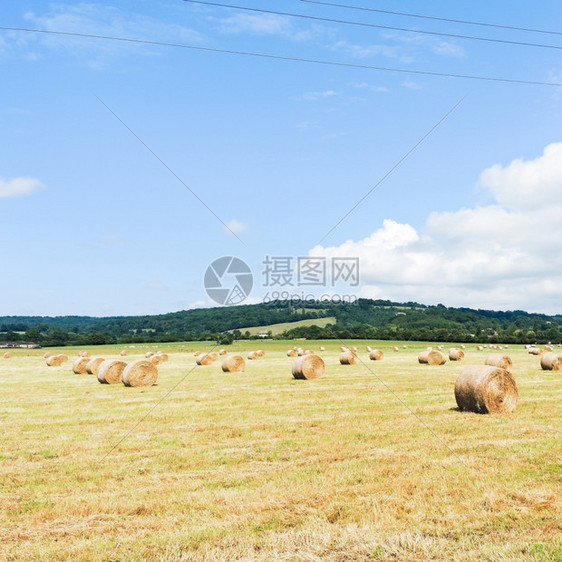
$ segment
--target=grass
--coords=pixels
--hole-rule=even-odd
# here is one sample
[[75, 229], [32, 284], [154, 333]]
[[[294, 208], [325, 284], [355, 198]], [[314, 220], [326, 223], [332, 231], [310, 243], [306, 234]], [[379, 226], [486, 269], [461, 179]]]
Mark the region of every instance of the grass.
[[[528, 356], [520, 346], [510, 349], [520, 396], [516, 411], [508, 416], [485, 416], [457, 411], [452, 387], [462, 365], [449, 362], [441, 367], [420, 366], [415, 357], [426, 344], [408, 344], [410, 349], [391, 352], [392, 342], [377, 342], [386, 355], [383, 361], [340, 367], [337, 342], [307, 342], [307, 347], [325, 346], [326, 376], [316, 381], [297, 381], [291, 378], [287, 342], [263, 341], [234, 345], [229, 352], [265, 348], [265, 358], [248, 362], [244, 374], [223, 374], [218, 365], [195, 367], [193, 351], [209, 349], [197, 342], [159, 346], [170, 355], [170, 361], [161, 365], [158, 385], [147, 389], [100, 385], [93, 376], [72, 374], [69, 363], [48, 369], [40, 351], [20, 350], [9, 360], [0, 359], [0, 379], [3, 397], [0, 408], [0, 560], [335, 560], [515, 560], [558, 561], [562, 559], [561, 461], [560, 432], [562, 380], [559, 373], [541, 371], [536, 357]], [[471, 346], [463, 363], [483, 363], [485, 354]], [[121, 349], [107, 346], [94, 351], [113, 358]], [[135, 359], [153, 346], [137, 346], [127, 360]], [[73, 358], [78, 350], [64, 349]]]
[[295, 328], [302, 327], [318, 326], [323, 328], [328, 324], [336, 324], [336, 317], [325, 317], [327, 318], [309, 319], [291, 322], [272, 324], [272, 325], [252, 327], [242, 328], [240, 330], [243, 334], [247, 331], [252, 335], [256, 335], [262, 332], [266, 332], [271, 331], [273, 335], [281, 334], [285, 331]]

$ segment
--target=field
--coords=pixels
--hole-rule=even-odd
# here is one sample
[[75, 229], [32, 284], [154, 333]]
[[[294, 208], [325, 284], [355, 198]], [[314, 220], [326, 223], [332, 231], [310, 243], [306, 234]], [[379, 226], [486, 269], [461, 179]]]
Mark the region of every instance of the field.
[[[513, 414], [496, 416], [458, 412], [454, 397], [454, 382], [463, 364], [483, 364], [486, 354], [469, 345], [465, 361], [437, 367], [418, 365], [416, 356], [426, 343], [408, 343], [409, 348], [391, 352], [395, 342], [356, 342], [363, 362], [352, 366], [338, 365], [339, 342], [297, 342], [315, 350], [325, 345], [326, 375], [317, 381], [294, 381], [286, 342], [262, 341], [231, 345], [228, 352], [265, 348], [265, 358], [247, 362], [245, 373], [223, 374], [219, 364], [195, 367], [193, 352], [206, 347], [191, 343], [158, 346], [172, 355], [161, 367], [157, 386], [146, 388], [100, 385], [94, 376], [72, 374], [70, 365], [78, 350], [63, 349], [72, 359], [60, 367], [47, 367], [40, 351], [17, 350], [11, 360], [0, 359], [1, 407], [0, 560], [175, 560], [304, 560], [308, 561], [403, 560], [562, 560], [562, 451], [561, 447], [562, 379], [560, 372], [541, 372], [539, 361], [518, 345], [510, 349], [520, 400]], [[377, 345], [385, 352], [384, 360], [371, 363], [363, 350], [366, 343]], [[117, 356], [121, 348], [107, 346], [88, 350], [107, 357]], [[136, 346], [127, 360], [136, 358], [154, 346]]]
[[335, 324], [337, 320], [335, 317], [326, 317], [328, 318], [310, 319], [284, 323], [273, 324], [266, 326], [262, 326], [243, 328], [239, 329], [244, 334], [247, 330], [252, 335], [256, 335], [262, 332], [266, 332], [271, 331], [273, 335], [280, 334], [287, 330], [294, 329], [292, 328], [315, 326], [324, 327], [330, 323]]

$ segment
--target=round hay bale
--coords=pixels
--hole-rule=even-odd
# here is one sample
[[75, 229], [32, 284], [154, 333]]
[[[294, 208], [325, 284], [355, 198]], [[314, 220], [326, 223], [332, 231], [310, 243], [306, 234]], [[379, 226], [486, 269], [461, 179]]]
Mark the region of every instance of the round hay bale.
[[163, 360], [161, 355], [160, 354], [156, 354], [154, 355], [147, 360], [151, 361], [154, 365], [158, 365], [160, 364], [165, 360]]
[[485, 348], [481, 345], [478, 345], [477, 348], [478, 351], [483, 351], [484, 349]]
[[367, 353], [370, 353], [372, 351], [372, 347], [368, 345], [367, 345], [365, 349]]
[[293, 349], [291, 349], [286, 352], [287, 357], [293, 357], [297, 356], [297, 351]]
[[421, 364], [425, 364], [437, 366], [442, 365], [447, 361], [447, 357], [441, 352], [436, 350], [426, 351], [421, 352], [418, 356], [418, 362]]
[[133, 387], [142, 386], [151, 386], [156, 383], [158, 376], [158, 368], [150, 361], [141, 359], [130, 363], [124, 370], [122, 376], [122, 381], [125, 386]]
[[449, 360], [454, 361], [459, 361], [463, 359], [464, 357], [464, 353], [461, 349], [451, 348], [449, 352]]
[[221, 367], [223, 372], [243, 372], [245, 368], [245, 361], [243, 357], [239, 355], [230, 355], [225, 358], [222, 363]]
[[512, 366], [512, 361], [510, 357], [506, 355], [498, 354], [491, 354], [487, 356], [485, 361], [485, 365], [493, 366], [501, 369], [510, 370]]
[[305, 350], [303, 355], [307, 355], [314, 354], [314, 351], [309, 349], [308, 349], [306, 350]]
[[79, 357], [86, 358], [92, 357], [88, 351], [83, 351], [79, 353]]
[[101, 357], [97, 357], [89, 360], [86, 367], [87, 371], [87, 373], [95, 375], [97, 375], [100, 363], [101, 364], [104, 360], [105, 362], [105, 358]]
[[90, 359], [91, 358], [83, 357], [78, 357], [74, 362], [72, 368], [73, 372], [76, 374], [86, 374], [87, 372], [87, 364], [89, 363]]
[[384, 355], [382, 351], [375, 349], [370, 351], [369, 358], [371, 360], [382, 360]]
[[261, 349], [258, 349], [256, 352], [259, 358], [260, 357], [264, 357], [265, 355], [265, 351]]
[[126, 362], [118, 360], [104, 360], [99, 366], [97, 373], [97, 378], [100, 383], [105, 384], [117, 384], [122, 382], [122, 376], [124, 371], [127, 366]]
[[257, 360], [259, 357], [256, 352], [257, 351], [251, 351], [250, 353], [249, 351], [247, 358], [250, 360]]
[[466, 345], [462, 344], [461, 343], [460, 347], [462, 350], [466, 349]]
[[403, 345], [403, 349], [407, 349], [407, 345]]
[[357, 353], [358, 350], [356, 346], [352, 346], [351, 349], [352, 352]]
[[339, 358], [340, 364], [345, 365], [352, 365], [356, 363], [357, 361], [357, 355], [350, 350], [348, 350], [341, 353]]
[[123, 350], [120, 352], [120, 356], [124, 357], [129, 355], [129, 351], [125, 350]]
[[169, 358], [168, 354], [162, 352], [158, 354], [157, 355], [161, 358], [162, 362], [166, 362], [170, 359]]
[[68, 356], [64, 354], [58, 354], [56, 355], [52, 355], [48, 357], [46, 361], [48, 366], [59, 366], [63, 364], [64, 362], [68, 361]]
[[320, 346], [319, 350], [323, 352], [324, 350], [325, 352], [325, 348], [324, 346]]
[[488, 365], [475, 365], [465, 367], [458, 377], [455, 384], [455, 399], [460, 410], [478, 413], [510, 413], [515, 409], [518, 398], [518, 392], [515, 380], [507, 370]]
[[153, 354], [155, 353], [149, 351], [145, 353], [145, 358], [149, 359], [156, 354]]
[[303, 356], [305, 352], [304, 349], [300, 348], [298, 348], [297, 351], [297, 355], [299, 356]]
[[325, 371], [325, 364], [321, 357], [311, 354], [295, 358], [293, 363], [292, 370], [293, 377], [296, 379], [305, 380], [311, 380], [319, 378], [323, 376]]
[[219, 351], [219, 355], [226, 355], [227, 353], [228, 352], [224, 349], [222, 349]]
[[553, 352], [549, 352], [543, 354], [541, 358], [541, 368], [544, 370], [555, 370], [557, 371], [562, 370], [562, 355]]
[[534, 355], [540, 355], [542, 354], [542, 350], [540, 348], [534, 347], [529, 347], [528, 349], [528, 353]]
[[43, 358], [47, 359], [48, 357], [52, 356], [52, 353], [47, 351], [43, 356]]
[[349, 350], [348, 349], [346, 346], [341, 346], [340, 348], [340, 352], [342, 352], [342, 353]]
[[400, 349], [396, 346], [393, 346], [393, 350], [394, 352], [398, 352], [399, 350]]
[[212, 364], [215, 360], [215, 359], [211, 354], [207, 353], [200, 353], [196, 358], [196, 363], [199, 365], [203, 365], [203, 366]]
[[12, 353], [10, 352], [6, 352], [3, 354], [3, 358], [6, 359], [10, 359], [12, 357]]

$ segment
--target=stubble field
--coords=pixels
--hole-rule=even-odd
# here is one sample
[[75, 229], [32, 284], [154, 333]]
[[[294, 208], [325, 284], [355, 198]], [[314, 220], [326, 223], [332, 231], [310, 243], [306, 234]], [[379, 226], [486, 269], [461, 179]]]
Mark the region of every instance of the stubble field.
[[[263, 347], [266, 357], [246, 363], [245, 373], [223, 374], [219, 361], [209, 366], [195, 366], [193, 351], [211, 349], [199, 343], [159, 345], [171, 358], [159, 366], [158, 385], [149, 388], [99, 384], [95, 376], [72, 374], [71, 365], [79, 350], [60, 349], [72, 359], [60, 367], [47, 367], [40, 351], [17, 350], [9, 361], [0, 357], [1, 419], [0, 452], [0, 560], [378, 560], [562, 560], [562, 373], [541, 371], [538, 358], [527, 354], [522, 346], [512, 346], [513, 373], [519, 387], [519, 403], [513, 414], [498, 416], [458, 412], [454, 397], [454, 383], [464, 364], [483, 364], [486, 354], [469, 345], [464, 361], [437, 367], [417, 364], [417, 353], [429, 344], [408, 342], [408, 349], [392, 352], [393, 342], [348, 342], [359, 347], [361, 362], [351, 366], [339, 366], [339, 342], [295, 342], [319, 352], [326, 362], [326, 376], [316, 381], [293, 380], [287, 342], [268, 341], [229, 345], [229, 354]], [[93, 354], [117, 358], [122, 347], [109, 346], [87, 349]], [[369, 361], [365, 343], [385, 351], [383, 361]], [[151, 345], [132, 348], [128, 362], [155, 348]]]

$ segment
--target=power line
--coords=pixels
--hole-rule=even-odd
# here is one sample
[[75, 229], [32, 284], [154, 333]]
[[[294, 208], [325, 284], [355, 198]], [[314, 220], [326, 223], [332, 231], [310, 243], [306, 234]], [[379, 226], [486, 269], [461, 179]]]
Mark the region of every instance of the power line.
[[443, 37], [472, 40], [479, 41], [511, 45], [562, 50], [562, 46], [555, 45], [509, 40], [482, 37], [476, 36], [421, 30], [370, 23], [345, 20], [277, 11], [261, 9], [202, 0], [183, 0], [186, 2], [197, 4], [241, 10], [267, 14], [285, 16], [325, 22], [389, 30]]
[[131, 38], [127, 37], [63, 31], [27, 28], [8, 26], [0, 26], [0, 30], [57, 35], [71, 37], [77, 37], [116, 41], [147, 45], [181, 48], [208, 52], [230, 54], [242, 56], [297, 62], [366, 70], [371, 70], [404, 74], [464, 79], [504, 83], [562, 87], [562, 83], [530, 80], [504, 78], [487, 76], [448, 73], [431, 71], [395, 68], [333, 61], [254, 52], [198, 46], [180, 43]]
[[301, 0], [301, 2], [350, 9], [408, 17], [455, 23], [478, 26], [512, 30], [544, 34], [558, 35], [562, 35], [562, 32], [558, 31], [547, 30], [534, 28], [530, 28], [485, 22], [481, 22], [448, 18], [436, 16], [425, 15], [372, 8], [328, 2], [317, 0]]

